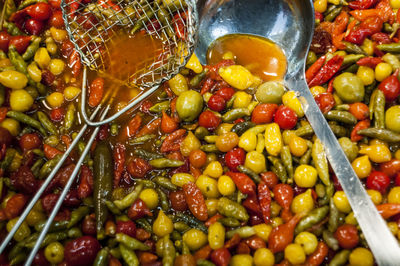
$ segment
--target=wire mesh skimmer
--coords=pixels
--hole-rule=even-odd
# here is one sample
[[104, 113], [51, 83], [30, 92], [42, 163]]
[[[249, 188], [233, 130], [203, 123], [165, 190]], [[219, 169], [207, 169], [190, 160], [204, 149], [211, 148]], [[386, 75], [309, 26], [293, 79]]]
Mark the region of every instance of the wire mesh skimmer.
[[[92, 126], [96, 126], [110, 122], [130, 109], [155, 91], [162, 82], [171, 78], [185, 65], [195, 46], [198, 20], [194, 1], [174, 0], [120, 0], [113, 2], [106, 1], [86, 4], [82, 4], [83, 0], [63, 0], [61, 6], [66, 27], [69, 37], [79, 54], [83, 63], [91, 69], [98, 71], [100, 75], [114, 82], [117, 87], [125, 85], [142, 88], [139, 96], [133, 99], [121, 110], [104, 120], [99, 120], [95, 122], [88, 117], [86, 105], [87, 90], [86, 81], [86, 66], [83, 74], [81, 101], [81, 112], [85, 122]], [[153, 47], [145, 49], [151, 53], [134, 58], [135, 63], [114, 52], [125, 48], [117, 47], [130, 39], [120, 37], [127, 34], [134, 38], [144, 38], [151, 39]]]
[[[89, 125], [96, 126], [88, 139], [87, 144], [80, 157], [69, 179], [61, 193], [45, 225], [39, 235], [34, 236], [31, 240], [36, 242], [24, 265], [31, 265], [36, 254], [51, 227], [53, 221], [76, 177], [84, 160], [98, 133], [100, 125], [108, 123], [136, 105], [157, 90], [160, 84], [178, 73], [185, 64], [193, 52], [196, 42], [198, 16], [194, 0], [143, 0], [118, 0], [112, 5], [105, 1], [95, 4], [85, 0], [62, 0], [61, 5], [64, 20], [70, 39], [74, 44], [84, 64], [81, 99], [81, 113], [86, 123], [82, 127], [75, 138], [29, 203], [12, 229], [0, 245], [0, 253], [2, 253], [60, 168], [86, 131]], [[135, 72], [123, 71], [124, 65], [117, 63], [125, 58], [115, 58], [109, 48], [117, 37], [128, 32], [132, 36], [139, 34], [156, 39], [161, 43], [153, 57], [148, 57], [140, 63]], [[105, 94], [101, 103], [88, 115], [86, 111], [87, 77], [87, 67], [94, 70], [117, 85], [117, 89], [109, 90]], [[142, 88], [142, 92], [118, 112], [107, 118], [105, 117], [111, 108], [111, 104], [118, 91], [118, 86], [134, 86]], [[0, 19], [0, 30], [3, 23], [4, 14]]]

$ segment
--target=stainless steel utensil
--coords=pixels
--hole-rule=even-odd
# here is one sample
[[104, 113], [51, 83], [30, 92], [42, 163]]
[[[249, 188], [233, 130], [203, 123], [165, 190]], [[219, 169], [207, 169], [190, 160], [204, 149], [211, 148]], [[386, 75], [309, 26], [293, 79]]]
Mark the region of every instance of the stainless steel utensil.
[[313, 2], [309, 0], [255, 0], [251, 1], [241, 0], [230, 0], [212, 1], [200, 1], [198, 5], [200, 9], [199, 41], [196, 53], [204, 64], [207, 50], [214, 40], [226, 34], [239, 33], [253, 34], [265, 37], [278, 44], [283, 50], [287, 58], [288, 67], [285, 79], [285, 86], [289, 89], [297, 92], [308, 120], [313, 128], [315, 133], [324, 145], [327, 156], [336, 175], [340, 182], [369, 245], [379, 265], [400, 265], [400, 249], [397, 241], [393, 236], [367, 194], [349, 162], [310, 92], [305, 80], [305, 60], [312, 38], [314, 27], [314, 17]]

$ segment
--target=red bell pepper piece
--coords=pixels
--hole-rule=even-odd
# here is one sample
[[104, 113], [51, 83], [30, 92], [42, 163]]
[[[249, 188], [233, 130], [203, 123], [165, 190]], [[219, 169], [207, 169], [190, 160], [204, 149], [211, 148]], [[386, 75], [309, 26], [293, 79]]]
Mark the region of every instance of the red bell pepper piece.
[[239, 190], [243, 193], [249, 195], [255, 195], [256, 187], [256, 186], [253, 180], [245, 174], [243, 173], [231, 172], [227, 172], [227, 175], [232, 178], [232, 179]]
[[269, 223], [270, 222], [271, 210], [271, 194], [269, 189], [266, 183], [264, 182], [260, 182], [258, 185], [258, 198], [262, 214], [262, 217], [265, 223]]
[[315, 76], [308, 84], [311, 87], [323, 84], [329, 81], [339, 70], [343, 62], [343, 57], [338, 55], [336, 55], [325, 64]]

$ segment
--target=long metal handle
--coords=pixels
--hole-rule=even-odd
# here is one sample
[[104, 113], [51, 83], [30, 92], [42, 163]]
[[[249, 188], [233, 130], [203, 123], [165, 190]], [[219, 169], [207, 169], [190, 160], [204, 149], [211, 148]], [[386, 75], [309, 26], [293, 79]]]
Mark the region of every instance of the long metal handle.
[[378, 212], [352, 167], [341, 147], [316, 103], [304, 79], [304, 74], [298, 74], [297, 76], [287, 79], [286, 84], [290, 89], [300, 93], [299, 98], [301, 102], [306, 116], [316, 135], [324, 145], [327, 156], [330, 163], [348, 199], [356, 218], [373, 253], [378, 264], [382, 266], [385, 265], [399, 265], [400, 261], [400, 249], [399, 244], [387, 226], [385, 221]]

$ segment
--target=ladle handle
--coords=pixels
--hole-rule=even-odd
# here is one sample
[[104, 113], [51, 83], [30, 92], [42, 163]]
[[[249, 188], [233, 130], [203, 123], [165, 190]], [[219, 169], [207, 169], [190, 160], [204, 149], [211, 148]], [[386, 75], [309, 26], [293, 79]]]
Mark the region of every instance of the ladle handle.
[[400, 249], [399, 244], [390, 231], [386, 223], [377, 210], [356, 174], [319, 108], [316, 103], [304, 79], [304, 74], [298, 74], [295, 76], [286, 78], [286, 86], [290, 89], [296, 91], [299, 95], [299, 99], [301, 102], [306, 116], [316, 135], [324, 145], [326, 154], [331, 165], [346, 195], [354, 213], [368, 243], [368, 244], [374, 255], [378, 265], [400, 265]]

